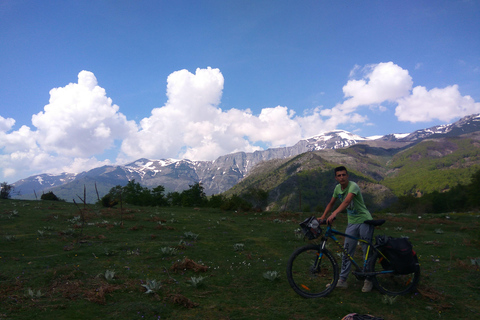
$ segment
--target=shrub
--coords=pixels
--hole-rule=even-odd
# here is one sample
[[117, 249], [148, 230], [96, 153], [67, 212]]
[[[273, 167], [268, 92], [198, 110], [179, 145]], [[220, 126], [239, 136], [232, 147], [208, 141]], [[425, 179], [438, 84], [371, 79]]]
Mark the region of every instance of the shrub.
[[46, 200], [57, 201], [61, 200], [51, 191], [48, 192], [43, 194], [42, 193], [41, 200]]

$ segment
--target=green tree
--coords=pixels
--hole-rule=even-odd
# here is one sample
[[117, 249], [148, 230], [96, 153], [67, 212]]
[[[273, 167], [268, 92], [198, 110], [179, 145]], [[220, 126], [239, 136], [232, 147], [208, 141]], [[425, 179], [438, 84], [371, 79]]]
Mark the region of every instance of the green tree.
[[225, 198], [223, 195], [219, 194], [220, 195], [213, 195], [209, 198], [208, 202], [208, 206], [212, 208], [220, 208], [223, 204], [225, 200]]
[[165, 196], [164, 197], [165, 188], [162, 186], [160, 185], [152, 189], [151, 193], [152, 199], [152, 205], [161, 206], [167, 206], [168, 204], [168, 202]]
[[122, 188], [123, 201], [129, 204], [136, 205], [149, 205], [149, 201], [150, 191], [146, 188], [141, 186], [140, 183], [136, 183], [134, 179], [129, 181], [126, 186]]
[[0, 199], [9, 199], [14, 188], [13, 186], [8, 184], [7, 182], [4, 182], [0, 184]]
[[167, 199], [168, 203], [172, 206], [181, 206], [182, 204], [182, 196], [179, 192], [175, 191], [176, 192], [171, 192], [167, 194]]
[[181, 194], [181, 196], [182, 206], [187, 207], [201, 206], [205, 206], [208, 202], [208, 200], [204, 191], [204, 187], [198, 182], [193, 185], [190, 185], [190, 189], [186, 190], [184, 190]]
[[101, 198], [100, 202], [101, 202], [102, 206], [109, 208], [111, 208], [118, 204], [118, 203], [122, 201], [122, 187], [119, 185], [116, 186], [111, 188], [109, 192]]
[[478, 170], [472, 176], [470, 185], [468, 187], [468, 197], [469, 203], [472, 208], [476, 208], [480, 207], [480, 198], [478, 195], [478, 190], [480, 190], [480, 170]]
[[269, 193], [263, 189], [250, 187], [245, 194], [241, 195], [246, 201], [250, 202], [255, 209], [263, 210], [266, 206], [267, 206], [268, 202]]
[[237, 210], [248, 211], [252, 209], [252, 207], [251, 203], [236, 194], [233, 194], [230, 198], [226, 199], [220, 208], [223, 210]]

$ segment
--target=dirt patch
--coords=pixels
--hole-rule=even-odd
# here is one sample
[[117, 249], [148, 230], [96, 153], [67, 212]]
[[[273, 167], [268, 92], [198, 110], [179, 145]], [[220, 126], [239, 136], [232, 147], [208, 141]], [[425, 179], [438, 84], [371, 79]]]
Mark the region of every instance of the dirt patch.
[[169, 301], [175, 304], [183, 306], [186, 308], [190, 309], [198, 306], [199, 304], [192, 301], [184, 296], [180, 294], [173, 294], [169, 295]]
[[205, 272], [209, 269], [208, 268], [207, 266], [201, 265], [192, 260], [186, 257], [183, 261], [174, 263], [170, 268], [170, 270], [175, 271], [173, 272], [188, 270], [192, 270], [195, 272]]

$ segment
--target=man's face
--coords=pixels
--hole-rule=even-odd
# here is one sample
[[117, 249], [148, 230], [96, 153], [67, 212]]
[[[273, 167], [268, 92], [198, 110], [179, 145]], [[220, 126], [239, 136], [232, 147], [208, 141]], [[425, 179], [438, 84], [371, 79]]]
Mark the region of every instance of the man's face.
[[337, 171], [335, 174], [335, 178], [338, 183], [342, 186], [347, 186], [349, 181], [347, 172], [344, 170], [342, 171]]

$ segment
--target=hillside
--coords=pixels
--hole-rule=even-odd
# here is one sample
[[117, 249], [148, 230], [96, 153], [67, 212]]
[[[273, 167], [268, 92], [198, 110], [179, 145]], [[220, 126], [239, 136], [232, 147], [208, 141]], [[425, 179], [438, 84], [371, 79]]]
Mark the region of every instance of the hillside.
[[382, 183], [386, 186], [393, 190], [396, 195], [401, 195], [415, 193], [421, 194], [426, 192], [439, 191], [444, 191], [458, 184], [468, 184], [473, 173], [480, 169], [480, 133], [477, 132], [457, 137], [425, 140], [396, 154], [386, 166], [389, 170]]
[[398, 196], [410, 194], [420, 195], [432, 191], [444, 191], [459, 184], [468, 184], [472, 175], [480, 168], [480, 133], [476, 132], [456, 137], [424, 140], [406, 148], [394, 149], [387, 149], [358, 144], [345, 149], [316, 151], [302, 154], [289, 159], [268, 161], [256, 167], [246, 178], [225, 193], [226, 195], [239, 194], [248, 194], [249, 190], [260, 189], [269, 192], [268, 208], [307, 211], [314, 210], [321, 211], [330, 198], [334, 187], [333, 168], [344, 164], [349, 170], [351, 180], [357, 182], [362, 189], [366, 203], [374, 211], [387, 207], [395, 201]]

